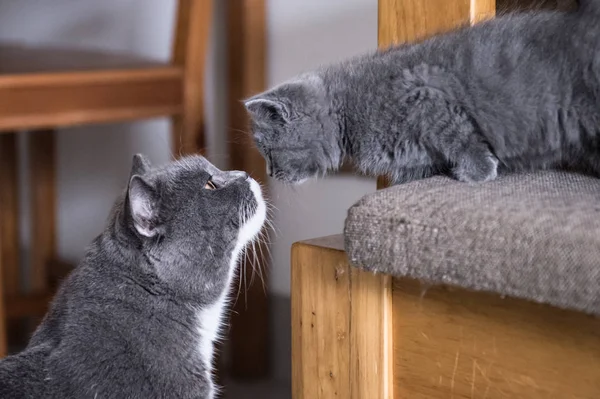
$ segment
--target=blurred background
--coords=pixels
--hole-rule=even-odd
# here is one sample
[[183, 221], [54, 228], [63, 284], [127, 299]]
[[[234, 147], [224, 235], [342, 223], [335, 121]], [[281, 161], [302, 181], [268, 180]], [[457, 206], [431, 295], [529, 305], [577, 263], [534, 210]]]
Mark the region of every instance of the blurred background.
[[[268, 195], [276, 208], [272, 218], [277, 230], [270, 238], [271, 257], [267, 260], [267, 293], [259, 289], [259, 295], [267, 295], [269, 301], [259, 309], [268, 313], [268, 330], [258, 329], [266, 346], [267, 361], [257, 365], [257, 373], [245, 373], [255, 358], [251, 351], [242, 351], [246, 357], [227, 385], [226, 394], [231, 397], [290, 397], [290, 246], [295, 241], [341, 232], [346, 211], [358, 198], [375, 189], [376, 180], [341, 174], [320, 181], [310, 182], [300, 187], [287, 187], [268, 180]], [[57, 257], [63, 262], [75, 265], [90, 241], [101, 231], [113, 201], [126, 183], [132, 155], [139, 152], [144, 153], [156, 164], [167, 162], [172, 156], [171, 122], [167, 117], [132, 122], [91, 124], [56, 129], [56, 226], [55, 241]], [[30, 45], [118, 52], [165, 62], [171, 58], [178, 2], [174, 0], [0, 0], [0, 42], [16, 42]], [[233, 33], [246, 40], [243, 52], [261, 45], [265, 53], [262, 90], [319, 65], [375, 49], [377, 42], [377, 0], [264, 0], [264, 19], [247, 19], [243, 33]], [[231, 63], [243, 62], [245, 55], [235, 58], [227, 37], [240, 28], [230, 7], [256, 7], [260, 2], [253, 0], [214, 0], [211, 11], [206, 70], [203, 79], [205, 154], [218, 166], [225, 169], [240, 166], [231, 150], [231, 143], [239, 140], [238, 121], [232, 122], [231, 108], [232, 94]], [[32, 237], [35, 233], [36, 220], [32, 220], [30, 170], [32, 161], [29, 141], [33, 134], [23, 129], [15, 135], [18, 167], [18, 227], [20, 288], [8, 287], [5, 291], [33, 292], [30, 274]], [[235, 369], [236, 345], [224, 347], [222, 378], [228, 379], [228, 370]], [[16, 350], [24, 343], [23, 331], [14, 320], [7, 325], [16, 329], [9, 336], [12, 350]], [[237, 313], [251, 308], [255, 296], [240, 297]], [[261, 30], [265, 32], [264, 43], [247, 43], [260, 35], [247, 35]], [[10, 95], [2, 92], [0, 101], [10, 101]], [[0, 63], [8, 57], [0, 54]]]

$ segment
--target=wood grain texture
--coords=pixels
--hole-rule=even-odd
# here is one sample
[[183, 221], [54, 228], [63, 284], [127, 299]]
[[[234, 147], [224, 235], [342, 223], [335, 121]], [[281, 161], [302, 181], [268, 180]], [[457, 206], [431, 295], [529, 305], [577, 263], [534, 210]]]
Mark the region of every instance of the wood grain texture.
[[600, 397], [600, 320], [581, 314], [509, 298], [503, 299], [495, 295], [436, 287], [427, 290], [414, 281], [395, 280], [393, 290], [394, 368], [396, 397], [414, 399], [459, 398], [588, 399]]
[[57, 210], [56, 197], [56, 151], [55, 132], [51, 130], [31, 132], [28, 142], [29, 166], [29, 178], [31, 197], [31, 258], [29, 279], [32, 292], [37, 293], [45, 293], [48, 287], [48, 265], [56, 259], [56, 214]]
[[351, 398], [356, 399], [378, 398], [393, 399], [393, 352], [392, 319], [392, 278], [386, 275], [370, 273], [348, 266], [351, 274], [351, 316], [350, 351], [351, 355], [350, 370]]
[[469, 24], [471, 17], [471, 3], [477, 3], [477, 0], [455, 0], [451, 1], [445, 0], [379, 0], [378, 41], [380, 47], [387, 47], [391, 45], [420, 40], [432, 35], [448, 31], [461, 25]]
[[297, 243], [292, 246], [291, 304], [292, 308], [292, 399], [350, 398], [351, 387], [350, 380], [350, 323], [351, 299], [350, 270], [343, 251]]
[[157, 69], [97, 71], [63, 74], [21, 75], [0, 75], [0, 130], [49, 128], [87, 123], [94, 123], [134, 119], [140, 119], [181, 113], [182, 101], [181, 72], [175, 67]]
[[20, 287], [19, 238], [19, 210], [18, 187], [18, 160], [17, 133], [12, 132], [8, 134], [0, 135], [0, 234], [3, 238], [0, 241], [0, 261], [2, 264], [2, 284], [5, 295], [15, 295], [19, 293]]
[[[265, 89], [266, 79], [266, 0], [240, 0], [226, 2], [227, 31], [228, 87], [227, 92], [229, 168], [246, 171], [264, 186], [267, 182], [264, 160], [250, 140], [248, 115], [241, 100]], [[243, 379], [255, 379], [267, 376], [269, 365], [269, 327], [268, 318], [269, 312], [267, 292], [265, 288], [268, 284], [268, 257], [262, 255], [268, 252], [264, 249], [248, 253], [247, 261], [241, 264], [241, 275], [250, 276], [254, 274], [261, 274], [264, 284], [256, 279], [254, 284], [242, 284], [242, 288], [231, 319], [232, 325], [230, 332], [231, 354], [231, 373], [234, 378]], [[253, 270], [252, 265], [256, 268], [261, 270]]]
[[392, 350], [392, 304], [391, 277], [369, 273], [351, 267], [344, 252], [337, 244], [342, 236], [332, 236], [293, 244], [292, 252], [292, 390], [294, 399], [315, 398], [335, 398], [363, 399], [374, 398], [393, 399]]
[[183, 72], [183, 109], [182, 113], [174, 116], [172, 121], [173, 127], [172, 137], [174, 154], [183, 155], [193, 153], [200, 153], [206, 156], [205, 145], [204, 82], [210, 30], [212, 25], [213, 11], [213, 0], [179, 0], [178, 7], [178, 12], [172, 60], [173, 64], [182, 68]]

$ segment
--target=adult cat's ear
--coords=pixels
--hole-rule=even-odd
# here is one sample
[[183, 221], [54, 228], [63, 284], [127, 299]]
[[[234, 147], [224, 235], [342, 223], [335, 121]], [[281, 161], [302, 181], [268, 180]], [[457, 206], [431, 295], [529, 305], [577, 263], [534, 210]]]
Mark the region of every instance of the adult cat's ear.
[[149, 161], [144, 155], [140, 154], [134, 154], [132, 162], [132, 166], [130, 176], [131, 177], [135, 175], [142, 175], [146, 173], [152, 167]]
[[285, 122], [289, 121], [289, 117], [290, 113], [288, 107], [282, 102], [276, 100], [259, 97], [255, 97], [244, 101], [244, 104], [248, 112], [254, 117], [258, 119], [276, 120], [285, 121]]
[[147, 237], [154, 237], [158, 232], [158, 214], [159, 210], [158, 197], [157, 193], [154, 187], [139, 175], [133, 175], [130, 180], [128, 190], [128, 195], [130, 211], [136, 231], [141, 235]]

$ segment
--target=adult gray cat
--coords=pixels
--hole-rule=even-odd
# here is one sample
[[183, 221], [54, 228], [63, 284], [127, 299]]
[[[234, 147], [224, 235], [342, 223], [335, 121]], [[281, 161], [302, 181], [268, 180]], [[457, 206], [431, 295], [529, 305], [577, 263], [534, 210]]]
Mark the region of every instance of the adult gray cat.
[[259, 185], [243, 172], [222, 172], [200, 156], [185, 158], [154, 170], [141, 155], [134, 157], [128, 189], [116, 203], [104, 232], [94, 240], [81, 263], [63, 283], [46, 316], [24, 351], [0, 361], [0, 398], [45, 398], [213, 398], [216, 393], [211, 377], [213, 342], [217, 337], [237, 259], [244, 246], [256, 236], [263, 224], [266, 212]]
[[591, 1], [577, 11], [566, 13], [548, 11], [509, 15], [413, 44], [404, 45], [353, 59], [304, 74], [245, 101], [245, 105], [251, 116], [253, 135], [257, 146], [266, 160], [268, 173], [281, 181], [295, 183], [336, 170], [347, 157], [364, 173], [390, 176], [394, 184], [449, 171], [460, 181], [481, 182], [494, 179], [498, 172], [555, 167], [572, 167], [600, 174], [600, 21], [597, 1]]

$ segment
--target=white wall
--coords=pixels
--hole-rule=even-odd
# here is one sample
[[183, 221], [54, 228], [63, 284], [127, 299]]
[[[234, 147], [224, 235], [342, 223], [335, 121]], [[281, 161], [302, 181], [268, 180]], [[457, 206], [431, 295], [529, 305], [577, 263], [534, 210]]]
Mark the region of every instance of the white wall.
[[[269, 44], [268, 83], [274, 85], [303, 71], [377, 48], [377, 0], [270, 0], [268, 11]], [[346, 211], [350, 206], [366, 193], [374, 191], [376, 187], [375, 180], [353, 176], [337, 176], [295, 187], [284, 186], [274, 181], [271, 182], [271, 195], [278, 210], [274, 221], [279, 233], [272, 240], [273, 267], [271, 273], [271, 287], [274, 294], [289, 295], [290, 275], [290, 249], [293, 242], [342, 232]]]
[[[100, 231], [113, 200], [125, 183], [133, 152], [144, 152], [156, 163], [166, 162], [170, 157], [168, 121], [162, 119], [143, 122], [79, 127], [60, 130], [58, 138], [59, 165], [58, 171], [59, 221], [58, 236], [59, 254], [68, 259], [77, 260], [93, 237]], [[175, 7], [175, 0], [19, 0], [0, 2], [0, 39], [93, 47], [127, 52], [164, 60], [169, 58]], [[376, 48], [377, 0], [269, 0], [268, 5], [268, 84], [274, 85], [306, 69]], [[341, 232], [346, 209], [362, 195], [375, 189], [374, 180], [347, 176], [331, 178], [292, 188], [272, 182], [271, 197], [279, 211], [274, 215], [279, 234], [273, 237], [271, 283], [272, 292], [289, 295], [289, 252], [293, 241]], [[223, 47], [222, 0], [215, 0], [217, 17], [207, 79], [209, 150], [218, 165], [225, 165], [224, 138], [225, 117], [222, 99], [224, 92], [224, 53], [216, 50]], [[23, 235], [27, 244], [28, 226], [25, 222]]]

